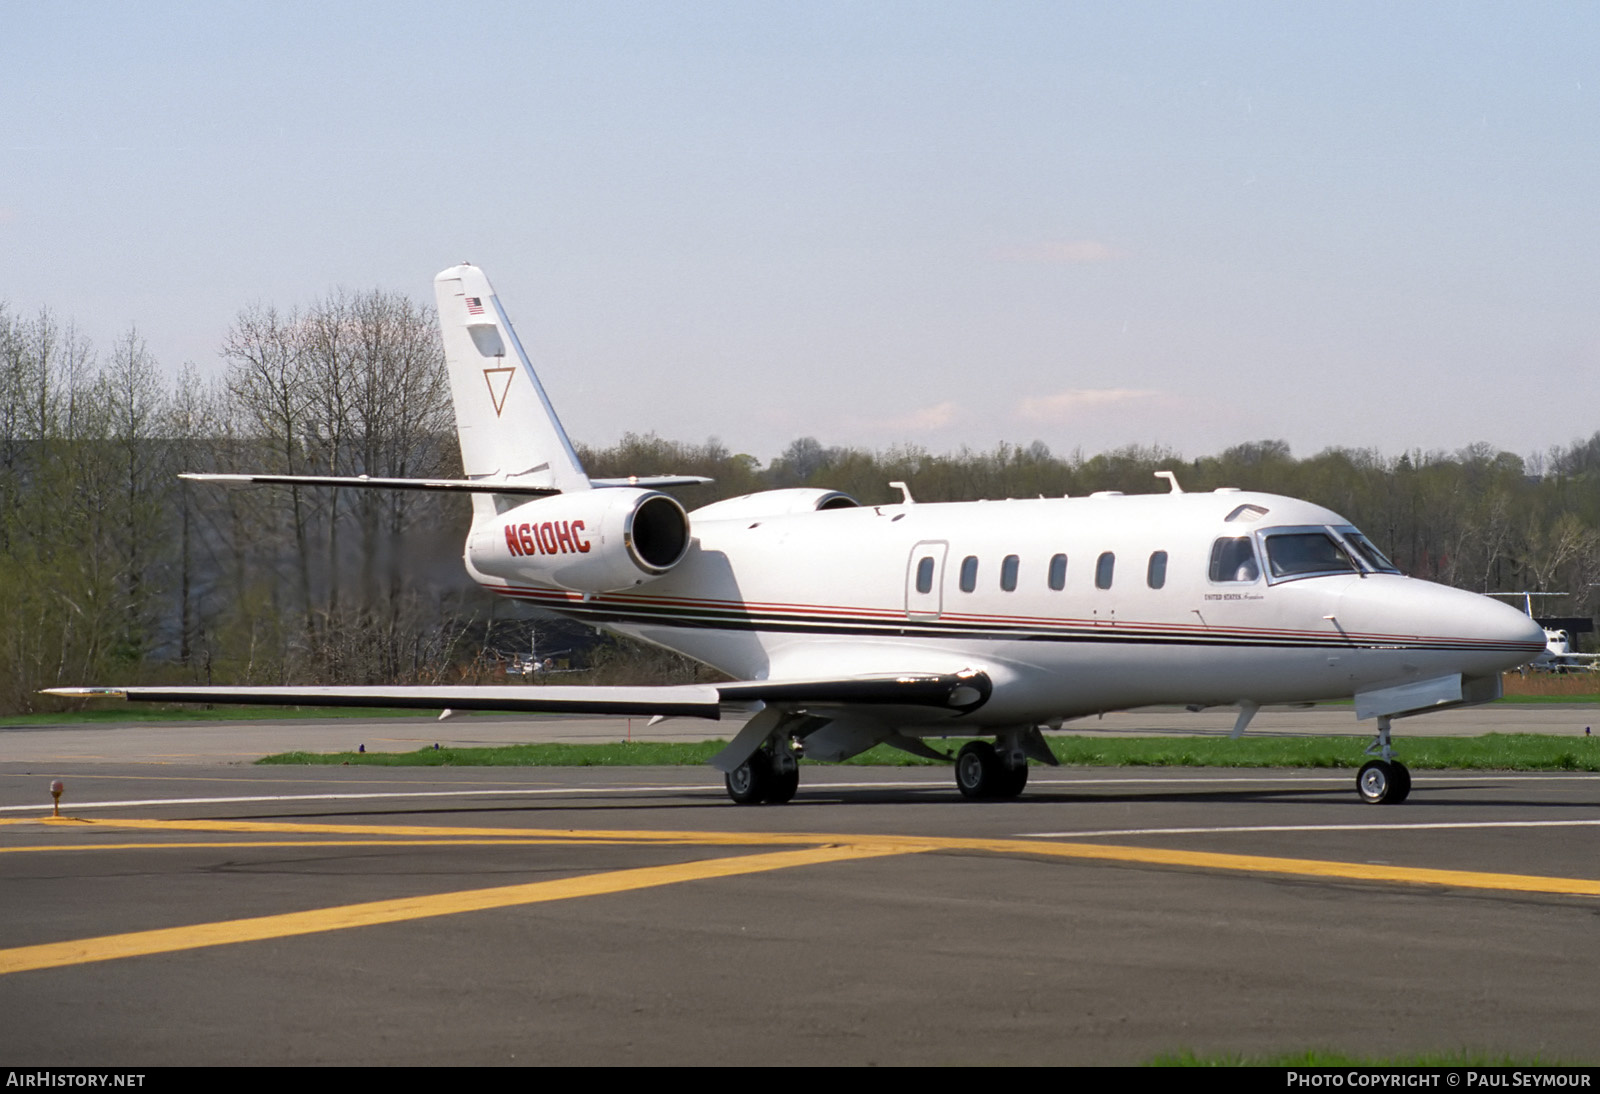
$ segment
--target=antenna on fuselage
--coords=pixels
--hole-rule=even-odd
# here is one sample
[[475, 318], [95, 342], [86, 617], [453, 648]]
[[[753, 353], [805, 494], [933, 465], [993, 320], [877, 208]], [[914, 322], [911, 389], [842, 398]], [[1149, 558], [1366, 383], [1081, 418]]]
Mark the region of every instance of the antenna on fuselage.
[[1174, 472], [1167, 470], [1154, 471], [1154, 477], [1166, 480], [1170, 486], [1170, 493], [1176, 494], [1180, 494], [1184, 492], [1177, 480]]
[[888, 484], [891, 488], [897, 488], [902, 494], [902, 504], [910, 505], [915, 503], [908, 486], [904, 481], [893, 481]]

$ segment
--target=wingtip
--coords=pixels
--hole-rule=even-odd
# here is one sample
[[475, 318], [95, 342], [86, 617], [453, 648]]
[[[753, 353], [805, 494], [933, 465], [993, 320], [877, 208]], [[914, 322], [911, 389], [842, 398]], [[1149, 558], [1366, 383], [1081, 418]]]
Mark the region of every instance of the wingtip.
[[104, 697], [127, 698], [126, 689], [110, 687], [62, 687], [56, 688], [41, 689], [40, 693], [65, 698], [89, 698]]

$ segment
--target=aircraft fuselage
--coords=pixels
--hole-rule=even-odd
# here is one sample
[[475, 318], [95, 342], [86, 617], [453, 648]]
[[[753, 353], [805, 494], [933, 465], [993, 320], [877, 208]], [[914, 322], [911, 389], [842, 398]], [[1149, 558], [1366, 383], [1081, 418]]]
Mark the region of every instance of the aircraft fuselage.
[[[711, 519], [716, 507], [690, 514], [692, 541], [672, 571], [627, 591], [587, 594], [542, 587], [522, 575], [504, 534], [474, 536], [467, 559], [473, 577], [496, 591], [680, 652], [744, 679], [829, 677], [917, 670], [982, 670], [998, 685], [991, 700], [970, 714], [938, 714], [919, 732], [957, 731], [956, 725], [1032, 724], [1149, 704], [1278, 703], [1340, 698], [1450, 673], [1471, 677], [1498, 674], [1544, 647], [1523, 613], [1485, 598], [1376, 568], [1342, 537], [1356, 532], [1342, 516], [1308, 503], [1264, 493], [1215, 492], [874, 506]], [[1336, 572], [1308, 572], [1301, 557], [1277, 559], [1279, 536], [1300, 551], [1320, 533], [1344, 551]], [[1245, 541], [1253, 577], [1233, 560], [1219, 573], [1218, 542]], [[517, 528], [542, 502], [505, 513], [504, 524]], [[1300, 567], [1300, 572], [1275, 573], [1274, 562]]]

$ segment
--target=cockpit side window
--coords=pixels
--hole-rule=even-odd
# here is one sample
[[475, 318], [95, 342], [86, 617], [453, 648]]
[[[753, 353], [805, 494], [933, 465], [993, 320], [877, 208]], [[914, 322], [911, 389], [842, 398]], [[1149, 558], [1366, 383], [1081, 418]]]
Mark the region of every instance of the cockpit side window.
[[1308, 531], [1273, 534], [1264, 537], [1270, 575], [1279, 578], [1324, 573], [1359, 572], [1359, 567], [1341, 545], [1325, 532]]
[[1212, 582], [1253, 582], [1257, 580], [1260, 572], [1250, 537], [1221, 537], [1214, 542], [1211, 556], [1209, 575]]

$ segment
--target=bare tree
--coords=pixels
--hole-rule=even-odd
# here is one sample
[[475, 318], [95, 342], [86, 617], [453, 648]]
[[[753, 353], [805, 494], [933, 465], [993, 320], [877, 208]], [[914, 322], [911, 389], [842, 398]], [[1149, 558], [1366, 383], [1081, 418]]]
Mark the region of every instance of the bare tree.
[[[221, 354], [228, 363], [227, 386], [247, 433], [260, 441], [260, 455], [266, 457], [264, 470], [288, 474], [308, 473], [302, 445], [312, 411], [313, 392], [310, 386], [301, 320], [296, 312], [280, 313], [276, 308], [255, 306], [242, 312], [225, 338]], [[310, 546], [310, 505], [298, 486], [287, 488], [289, 524], [293, 538], [300, 607], [307, 635], [315, 633]]]

